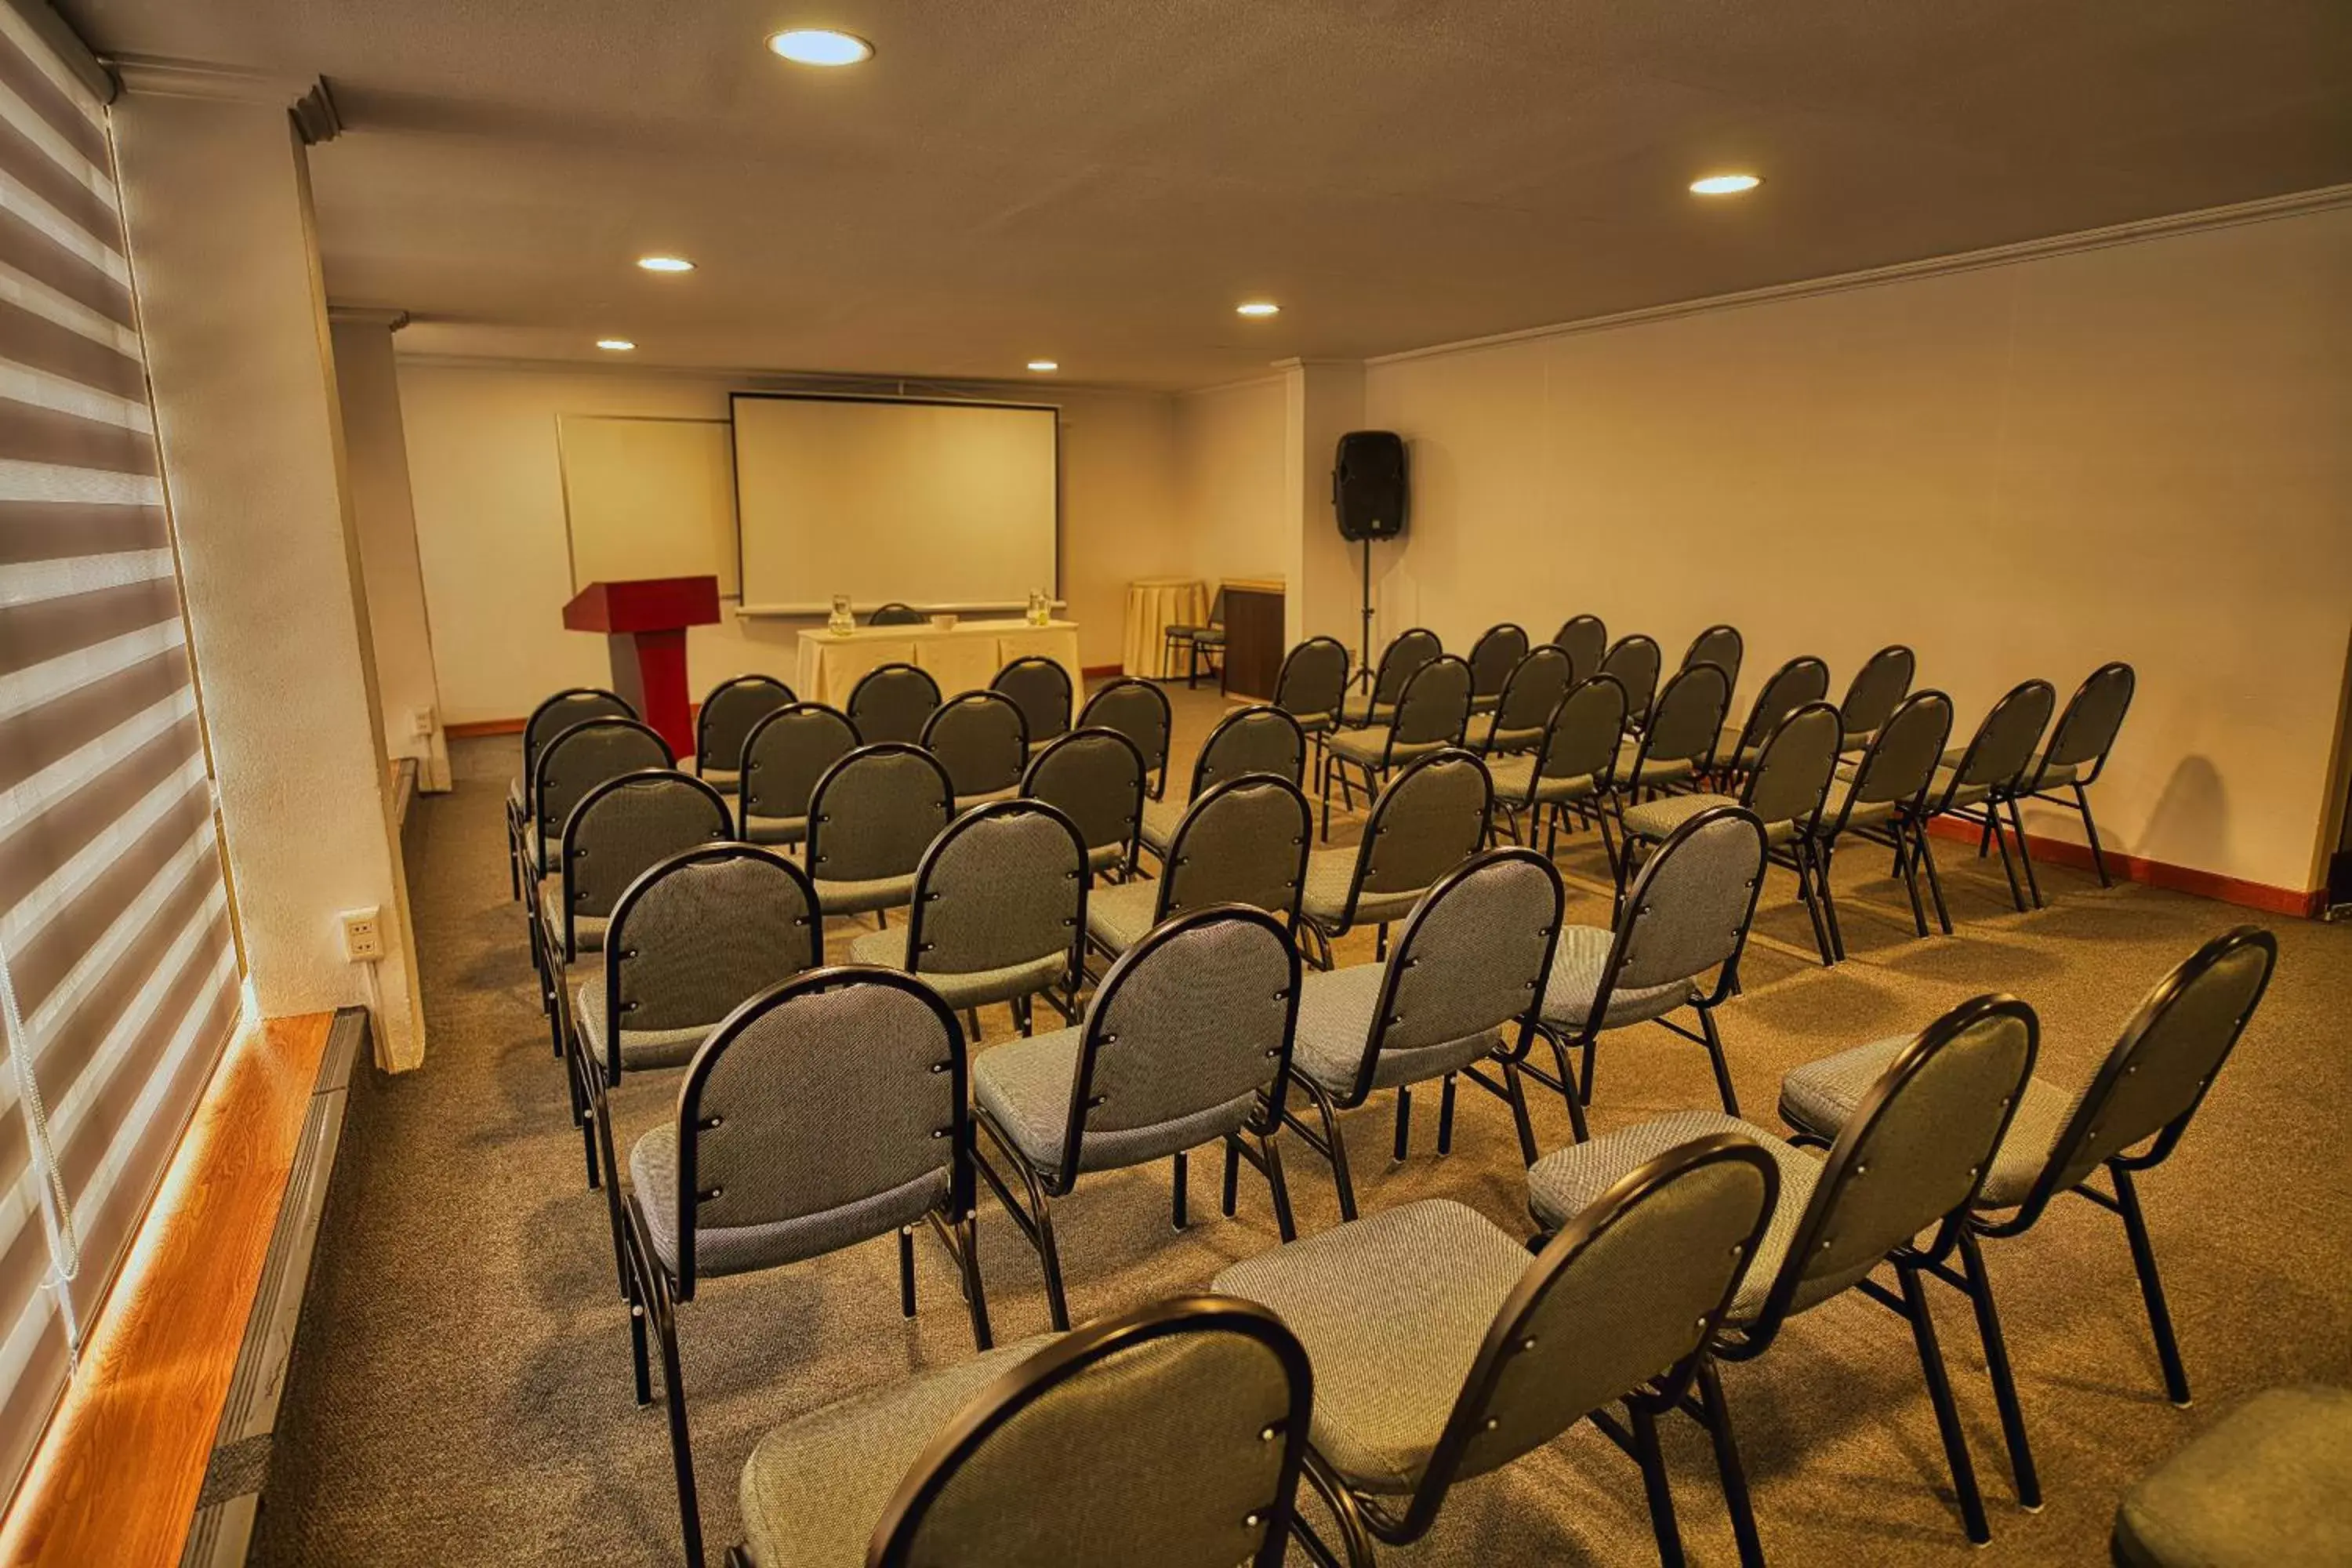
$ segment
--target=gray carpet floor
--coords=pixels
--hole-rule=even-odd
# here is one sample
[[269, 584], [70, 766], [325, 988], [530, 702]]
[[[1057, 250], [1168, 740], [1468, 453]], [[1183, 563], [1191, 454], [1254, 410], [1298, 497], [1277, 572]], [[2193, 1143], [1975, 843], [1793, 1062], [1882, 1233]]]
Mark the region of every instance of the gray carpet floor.
[[[588, 1192], [502, 866], [499, 795], [516, 755], [512, 741], [461, 743], [454, 794], [425, 801], [421, 850], [411, 870], [430, 1044], [422, 1070], [383, 1082], [313, 1286], [298, 1415], [310, 1456], [271, 1496], [268, 1557], [287, 1563], [669, 1563], [678, 1556], [675, 1505], [661, 1406], [635, 1406], [602, 1198]], [[1898, 1319], [1852, 1293], [1797, 1321], [1764, 1360], [1727, 1369], [1768, 1551], [1778, 1563], [2098, 1563], [2122, 1489], [2243, 1395], [2280, 1382], [2352, 1381], [2352, 1202], [2345, 1178], [2352, 929], [2275, 920], [2284, 955], [2267, 1001], [2177, 1157], [2143, 1184], [2197, 1399], [2186, 1412], [2167, 1404], [2119, 1225], [2080, 1201], [2062, 1202], [2032, 1234], [1990, 1250], [2049, 1502], [2034, 1515], [2016, 1507], [1965, 1301], [1939, 1289], [1936, 1310], [1993, 1518], [1992, 1548], [1969, 1558], [1907, 1331]], [[2005, 989], [2040, 1010], [2045, 1076], [2072, 1087], [2085, 1077], [2147, 986], [2210, 935], [2250, 917], [2225, 905], [2046, 869], [2049, 909], [2015, 914], [1995, 866], [1938, 843], [1958, 934], [1918, 941], [1883, 859], [1853, 853], [1839, 869], [1852, 961], [1822, 971], [1786, 874], [1773, 874], [1740, 995], [1720, 1018], [1742, 1104], [1768, 1122], [1784, 1070], [1851, 1044], [1914, 1029], [1968, 995]], [[925, 1238], [918, 1319], [901, 1320], [888, 1239], [774, 1274], [710, 1282], [680, 1316], [688, 1385], [711, 1551], [739, 1538], [735, 1481], [760, 1433], [801, 1413], [972, 1353], [950, 1268]], [[1458, 1489], [1428, 1540], [1382, 1555], [1400, 1565], [1654, 1562], [1637, 1473], [1588, 1427], [1504, 1471]], [[1196, 1161], [1192, 1228], [1171, 1232], [1165, 1167], [1093, 1177], [1057, 1211], [1073, 1312], [1084, 1319], [1190, 1289], [1276, 1240], [1263, 1191], [1246, 1174], [1237, 1219], [1214, 1214], [1214, 1160]], [[1347, 1133], [1366, 1211], [1443, 1194], [1524, 1235], [1525, 1188], [1506, 1110], [1476, 1092], [1464, 1095], [1454, 1152], [1436, 1157], [1425, 1117], [1412, 1157], [1391, 1163], [1387, 1097], [1352, 1117]], [[1656, 1030], [1633, 1030], [1603, 1046], [1592, 1114], [1596, 1131], [1716, 1100], [1703, 1053]], [[981, 1220], [986, 1286], [1001, 1339], [1043, 1331], [1046, 1319], [1034, 1257], [985, 1194]], [[1680, 1419], [1665, 1428], [1685, 1532], [1695, 1562], [1731, 1562], [1731, 1539], [1702, 1435]], [[1574, 921], [1607, 923], [1606, 866], [1589, 835], [1561, 847]], [[1288, 1166], [1304, 1233], [1338, 1222], [1328, 1173], [1293, 1140]], [[669, 1110], [675, 1084], [654, 1076], [623, 1094], [616, 1115], [630, 1136]], [[1177, 689], [1178, 756], [1188, 757], [1220, 709]], [[1547, 1148], [1568, 1140], [1564, 1108], [1535, 1090], [1537, 1132]]]

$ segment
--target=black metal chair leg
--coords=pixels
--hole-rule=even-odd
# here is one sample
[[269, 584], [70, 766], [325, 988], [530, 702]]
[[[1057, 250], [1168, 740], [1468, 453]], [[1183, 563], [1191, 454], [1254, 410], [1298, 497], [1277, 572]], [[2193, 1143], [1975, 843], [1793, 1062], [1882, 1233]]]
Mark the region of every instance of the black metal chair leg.
[[1931, 900], [1941, 933], [1948, 936], [1953, 934], [1953, 927], [1926, 826], [1923, 821], [1916, 828], [1916, 856], [1917, 863], [1926, 870]]
[[1236, 1211], [1240, 1147], [1238, 1134], [1229, 1132], [1223, 1142], [1221, 1202], [1221, 1213], [1227, 1219], [1234, 1217]]
[[1816, 857], [1816, 878], [1831, 942], [1832, 963], [1843, 961], [1847, 955], [1832, 886], [1834, 852], [1834, 840], [1821, 843]]
[[1738, 1118], [1740, 1112], [1719, 1035], [1712, 1017], [1712, 1009], [1702, 1006], [1697, 1009], [1717, 1085], [1727, 1114]]
[[1259, 1152], [1269, 1189], [1269, 1197], [1275, 1210], [1280, 1241], [1285, 1245], [1297, 1239], [1297, 1231], [1278, 1144], [1278, 1132], [1270, 1131], [1259, 1136]]
[[2080, 783], [2072, 785], [2079, 812], [2084, 821], [2086, 837], [2102, 888], [2111, 888], [2113, 884], [2104, 858], [2103, 849], [2084, 788]]
[[656, 1327], [659, 1331], [668, 1427], [679, 1503], [685, 1557], [691, 1568], [702, 1568], [705, 1560], [689, 1428], [682, 1385], [682, 1370], [673, 1319], [666, 1310], [656, 1314]]
[[1923, 1374], [1930, 1396], [1967, 1534], [1970, 1542], [1980, 1544], [1990, 1542], [1990, 1534], [1971, 1458], [1916, 1266], [1898, 1263], [1896, 1268], [1906, 1318], [1912, 1329]]
[[1963, 1229], [1958, 1245], [1969, 1294], [2010, 1457], [2020, 1506], [2029, 1511], [2039, 1511], [2042, 1500], [2013, 1374], [1979, 1242], [1973, 1232]]
[[2021, 913], [2027, 909], [2023, 889], [2018, 879], [2008, 843], [2009, 836], [2000, 824], [2000, 804], [1989, 799], [1985, 808], [1988, 826], [1991, 840], [2000, 851], [2002, 868], [2011, 895], [2013, 907]]
[[1711, 1357], [1701, 1357], [1696, 1373], [1701, 1401], [1742, 1568], [1763, 1568], [1765, 1561], [1742, 1461], [1717, 1368]]
[[1338, 1126], [1335, 1110], [1327, 1090], [1302, 1073], [1295, 1081], [1315, 1106], [1321, 1122], [1324, 1149], [1331, 1170], [1342, 1221], [1351, 1221], [1359, 1216], [1345, 1143]]
[[2026, 836], [2022, 826], [2021, 814], [2016, 799], [2012, 796], [2006, 802], [2018, 843], [2021, 859], [2032, 905], [2036, 909], [2043, 908], [2043, 900], [2039, 889], [2037, 878], [2026, 845]]
[[992, 1336], [978, 1259], [976, 1214], [967, 1214], [952, 1225], [935, 1210], [930, 1217], [934, 1228], [958, 1265], [963, 1296], [966, 1302], [976, 1350], [983, 1352], [992, 1348]]
[[1646, 1403], [1637, 1398], [1625, 1401], [1662, 1568], [1683, 1568], [1685, 1559], [1675, 1511], [1670, 1481], [1658, 1442], [1654, 1415]]
[[1899, 816], [1892, 825], [1891, 837], [1895, 839], [1897, 873], [1904, 883], [1915, 921], [1916, 934], [1922, 939], [1929, 934], [1925, 904], [1921, 895], [1916, 853], [1908, 841], [1912, 834], [1925, 835], [1915, 823], [1908, 829]]
[[1452, 1141], [1456, 1089], [1455, 1075], [1449, 1073], [1443, 1079], [1437, 1140], [1437, 1152], [1442, 1156], [1450, 1154]]
[[1396, 1094], [1394, 1135], [1392, 1159], [1401, 1163], [1408, 1157], [1410, 1142], [1411, 1099], [1411, 1087], [1407, 1085], [1398, 1088]]
[[1171, 1222], [1173, 1229], [1181, 1231], [1188, 1227], [1187, 1203], [1189, 1193], [1188, 1152], [1179, 1151], [1171, 1158]]
[[898, 1235], [902, 1317], [910, 1319], [916, 1316], [917, 1307], [913, 1248], [913, 1232], [911, 1226], [901, 1226]]
[[1814, 888], [1809, 841], [1801, 836], [1791, 845], [1791, 860], [1799, 880], [1801, 899], [1808, 913], [1823, 967], [1830, 966], [1833, 962], [1829, 937], [1817, 893]]
[[2163, 1372], [2168, 1398], [2176, 1405], [2186, 1409], [2191, 1403], [2191, 1394], [2143, 1213], [2130, 1173], [2121, 1165], [2109, 1164], [2116, 1189], [2116, 1209], [2123, 1221]]

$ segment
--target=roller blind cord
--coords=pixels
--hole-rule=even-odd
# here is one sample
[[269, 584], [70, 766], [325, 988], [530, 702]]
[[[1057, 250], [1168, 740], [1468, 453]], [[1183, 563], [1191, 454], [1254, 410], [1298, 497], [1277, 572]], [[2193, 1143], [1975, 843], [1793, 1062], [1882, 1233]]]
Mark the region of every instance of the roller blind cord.
[[40, 1179], [40, 1211], [52, 1265], [46, 1284], [58, 1304], [69, 1347], [78, 1353], [82, 1337], [68, 1286], [79, 1273], [79, 1255], [68, 1196], [52, 1142], [46, 1103], [40, 1092], [32, 1059], [32, 1044], [20, 1010], [8, 953], [0, 946], [0, 1028], [4, 1028], [19, 1100], [25, 1113], [31, 1162]]

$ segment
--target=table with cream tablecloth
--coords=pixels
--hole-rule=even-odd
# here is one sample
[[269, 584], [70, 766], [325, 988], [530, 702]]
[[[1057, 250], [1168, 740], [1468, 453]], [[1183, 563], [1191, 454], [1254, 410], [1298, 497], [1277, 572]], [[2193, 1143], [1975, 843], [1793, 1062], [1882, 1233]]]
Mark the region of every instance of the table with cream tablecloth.
[[1138, 580], [1129, 584], [1124, 622], [1123, 668], [1127, 675], [1162, 679], [1182, 672], [1166, 668], [1166, 629], [1171, 625], [1202, 625], [1207, 614], [1207, 594], [1203, 581], [1187, 576]]
[[965, 621], [945, 630], [929, 625], [860, 626], [843, 636], [817, 628], [800, 633], [794, 690], [801, 700], [843, 708], [859, 678], [886, 663], [909, 662], [931, 674], [945, 698], [986, 687], [1003, 666], [1023, 656], [1040, 655], [1060, 663], [1069, 674], [1074, 692], [1084, 691], [1076, 623], [1058, 619], [1040, 628], [1017, 620]]

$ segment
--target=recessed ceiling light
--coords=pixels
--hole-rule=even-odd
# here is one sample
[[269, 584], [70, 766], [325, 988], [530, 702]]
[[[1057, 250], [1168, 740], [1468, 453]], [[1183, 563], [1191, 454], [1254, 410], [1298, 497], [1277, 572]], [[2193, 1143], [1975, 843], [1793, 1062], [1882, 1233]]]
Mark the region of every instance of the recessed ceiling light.
[[632, 352], [636, 346], [633, 341], [622, 338], [604, 338], [596, 341], [595, 346], [602, 350], [609, 352]]
[[1280, 306], [1271, 301], [1255, 300], [1242, 303], [1236, 307], [1236, 312], [1245, 317], [1260, 318], [1270, 317], [1279, 313]]
[[805, 65], [830, 68], [858, 64], [871, 58], [875, 50], [868, 41], [853, 34], [833, 29], [803, 28], [775, 33], [767, 40], [770, 49], [783, 58]]
[[1058, 362], [1047, 359], [1040, 359], [1028, 362], [1026, 367], [1030, 372], [1045, 373], [1058, 371]]
[[642, 269], [656, 273], [679, 274], [695, 271], [695, 263], [686, 258], [669, 256], [654, 255], [639, 258], [635, 264]]
[[1762, 183], [1761, 178], [1751, 174], [1725, 174], [1703, 177], [1691, 183], [1689, 188], [1692, 193], [1704, 195], [1719, 195], [1743, 193], [1758, 187]]

